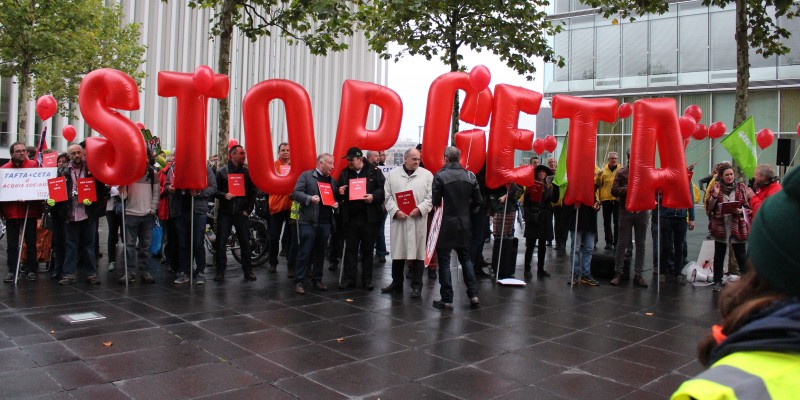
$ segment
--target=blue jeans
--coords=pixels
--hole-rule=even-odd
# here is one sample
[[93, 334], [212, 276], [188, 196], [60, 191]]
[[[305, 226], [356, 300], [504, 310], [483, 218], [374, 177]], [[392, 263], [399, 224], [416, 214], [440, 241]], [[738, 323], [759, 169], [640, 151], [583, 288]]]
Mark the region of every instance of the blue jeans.
[[326, 246], [331, 233], [331, 224], [322, 224], [314, 225], [306, 223], [299, 223], [300, 235], [300, 240], [297, 253], [295, 277], [295, 284], [301, 284], [304, 282], [309, 265], [312, 265], [311, 276], [311, 282], [319, 282], [322, 280], [325, 251]]
[[[576, 235], [574, 231], [570, 231], [572, 238], [572, 252], [574, 252], [574, 257], [571, 263], [573, 272], [575, 277], [582, 276], [590, 277], [591, 273], [590, 269], [591, 265], [591, 261], [594, 245], [595, 233], [590, 231], [578, 231]], [[578, 248], [575, 252], [576, 241]]]
[[207, 214], [194, 212], [193, 213], [183, 212], [175, 218], [174, 226], [177, 232], [178, 248], [177, 260], [180, 271], [189, 276], [191, 267], [190, 260], [190, 245], [192, 238], [190, 238], [192, 232], [190, 215], [193, 215], [194, 221], [194, 232], [192, 249], [196, 268], [193, 276], [204, 273], [206, 265], [206, 254], [203, 245], [204, 236], [207, 220]]
[[65, 243], [65, 256], [63, 268], [64, 275], [75, 275], [77, 268], [78, 252], [81, 252], [81, 260], [84, 264], [84, 269], [87, 277], [96, 275], [96, 264], [95, 241], [97, 237], [97, 219], [90, 218], [82, 221], [66, 223], [64, 231], [66, 240]]
[[155, 216], [151, 215], [139, 216], [125, 215], [125, 232], [126, 260], [129, 274], [134, 275], [137, 267], [143, 273], [150, 273], [150, 262], [150, 248], [152, 236], [153, 223]]
[[445, 303], [452, 303], [454, 294], [452, 284], [450, 266], [450, 254], [452, 250], [455, 250], [459, 261], [462, 267], [463, 276], [467, 289], [467, 294], [468, 298], [476, 297], [478, 293], [477, 283], [472, 261], [469, 256], [468, 251], [466, 247], [456, 248], [437, 247], [438, 262], [439, 268], [439, 277], [441, 301]]

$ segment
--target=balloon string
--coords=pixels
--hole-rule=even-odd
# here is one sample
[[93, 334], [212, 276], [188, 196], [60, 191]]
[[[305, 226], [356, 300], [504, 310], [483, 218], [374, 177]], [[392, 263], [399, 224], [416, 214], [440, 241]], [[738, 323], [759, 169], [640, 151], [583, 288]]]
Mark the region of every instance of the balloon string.
[[800, 150], [800, 147], [798, 147], [798, 148], [795, 152], [789, 164], [790, 165], [792, 165], [795, 159], [795, 158]]
[[[614, 128], [616, 127], [621, 120], [621, 119], [618, 118], [611, 127], [608, 140], [607, 143], [605, 154], [608, 154], [608, 152], [610, 148], [610, 142], [612, 141], [613, 137]], [[596, 165], [598, 160], [596, 157]]]
[[693, 164], [695, 164], [713, 152], [714, 149], [722, 143], [722, 141], [721, 141], [716, 144], [712, 146], [710, 150], [705, 153], [699, 158], [692, 163]]

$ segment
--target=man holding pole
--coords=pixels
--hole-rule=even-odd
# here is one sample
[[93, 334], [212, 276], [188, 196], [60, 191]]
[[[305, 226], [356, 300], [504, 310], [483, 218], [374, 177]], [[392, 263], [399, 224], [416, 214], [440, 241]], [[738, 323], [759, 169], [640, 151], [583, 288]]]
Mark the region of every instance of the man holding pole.
[[[0, 211], [6, 220], [7, 234], [7, 260], [9, 272], [4, 279], [5, 282], [14, 282], [16, 278], [18, 259], [20, 255], [20, 234], [22, 233], [26, 246], [26, 257], [23, 271], [27, 273], [27, 279], [31, 281], [37, 280], [36, 232], [37, 220], [40, 214], [41, 203], [37, 201], [14, 201], [0, 203]], [[0, 168], [38, 168], [37, 162], [29, 159], [25, 143], [15, 142], [10, 146], [11, 160]]]

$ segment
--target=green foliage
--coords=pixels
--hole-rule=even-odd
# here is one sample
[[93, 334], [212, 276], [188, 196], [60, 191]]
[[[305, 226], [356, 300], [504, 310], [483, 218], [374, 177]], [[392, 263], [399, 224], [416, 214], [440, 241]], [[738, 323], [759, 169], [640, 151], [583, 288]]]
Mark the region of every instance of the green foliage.
[[[464, 69], [459, 64], [463, 57], [458, 53], [463, 46], [478, 52], [487, 50], [498, 56], [509, 67], [532, 80], [535, 69], [533, 58], [538, 56], [559, 66], [564, 66], [564, 59], [554, 54], [546, 39], [561, 30], [561, 25], [555, 25], [546, 18], [545, 8], [548, 0], [474, 0], [470, 1], [448, 0], [376, 0], [359, 7], [359, 19], [367, 35], [370, 46], [384, 58], [397, 60], [404, 55], [421, 55], [430, 60], [435, 56], [454, 70]], [[393, 42], [400, 44], [404, 48], [395, 54], [388, 53], [388, 45]]]
[[[76, 104], [78, 89], [81, 80], [86, 73], [99, 68], [115, 68], [128, 74], [140, 83], [145, 74], [139, 68], [142, 61], [145, 48], [139, 44], [139, 26], [135, 24], [122, 24], [122, 14], [119, 6], [105, 8], [103, 0], [0, 0], [0, 76], [17, 76], [22, 83], [21, 91], [28, 87], [31, 92], [23, 94], [22, 98], [52, 93], [62, 106], [60, 110], [63, 115], [69, 115], [70, 110], [63, 106], [67, 104]], [[23, 113], [26, 107], [20, 107]]]

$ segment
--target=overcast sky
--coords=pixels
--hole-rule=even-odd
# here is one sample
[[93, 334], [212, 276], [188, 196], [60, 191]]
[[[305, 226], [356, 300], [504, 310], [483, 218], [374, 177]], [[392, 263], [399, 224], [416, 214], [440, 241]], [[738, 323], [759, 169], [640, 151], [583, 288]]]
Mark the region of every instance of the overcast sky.
[[[429, 87], [435, 78], [449, 71], [449, 67], [437, 58], [428, 61], [422, 56], [407, 56], [396, 63], [390, 59], [388, 63], [388, 86], [399, 94], [403, 102], [404, 107], [400, 138], [417, 141], [420, 125], [424, 125], [427, 98]], [[537, 59], [535, 77], [534, 81], [528, 81], [522, 76], [506, 66], [498, 57], [487, 51], [476, 53], [468, 50], [461, 53], [464, 57], [462, 63], [466, 66], [468, 71], [478, 65], [484, 65], [491, 71], [491, 78], [490, 89], [499, 83], [510, 84], [542, 92], [544, 63]], [[535, 131], [535, 116], [522, 116], [519, 127]], [[471, 129], [470, 126], [462, 122], [461, 130]], [[482, 129], [488, 131], [488, 126]], [[463, 100], [463, 91], [460, 98]], [[397, 48], [391, 49], [396, 52]]]

